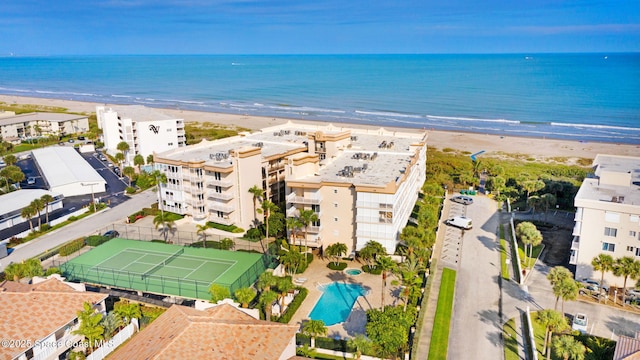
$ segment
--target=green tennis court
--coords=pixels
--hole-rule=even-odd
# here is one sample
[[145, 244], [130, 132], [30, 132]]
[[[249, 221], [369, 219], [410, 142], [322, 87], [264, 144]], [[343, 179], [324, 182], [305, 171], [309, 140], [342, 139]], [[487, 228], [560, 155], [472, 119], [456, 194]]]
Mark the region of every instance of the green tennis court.
[[208, 300], [211, 296], [208, 290], [213, 283], [230, 288], [231, 294], [239, 288], [250, 286], [266, 268], [263, 254], [259, 254], [211, 249], [192, 248], [166, 244], [122, 239], [117, 238], [109, 241], [86, 253], [59, 266], [63, 274], [69, 280], [103, 285], [145, 292]]

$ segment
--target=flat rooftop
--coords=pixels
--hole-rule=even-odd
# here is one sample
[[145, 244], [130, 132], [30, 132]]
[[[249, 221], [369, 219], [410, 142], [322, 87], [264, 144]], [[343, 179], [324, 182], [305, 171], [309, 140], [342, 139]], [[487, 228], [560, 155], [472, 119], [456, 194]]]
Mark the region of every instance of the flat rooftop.
[[86, 115], [81, 115], [61, 113], [35, 112], [33, 113], [29, 113], [12, 116], [4, 117], [0, 117], [0, 126], [13, 124], [25, 122], [42, 121], [57, 122], [64, 122], [68, 121], [84, 119], [89, 117]]
[[73, 183], [82, 182], [92, 183], [99, 182], [106, 183], [105, 179], [72, 147], [51, 146], [45, 148], [33, 150], [32, 153], [33, 157], [50, 186], [52, 188]]
[[41, 189], [19, 189], [21, 190], [14, 191], [7, 194], [0, 195], [0, 218], [4, 215], [16, 210], [26, 207], [34, 200], [42, 197], [43, 195], [48, 194], [55, 198], [63, 196], [61, 194]]
[[119, 106], [109, 106], [104, 110], [111, 110], [117, 112], [120, 117], [125, 118], [129, 118], [136, 122], [154, 121], [165, 120], [184, 120], [182, 119], [173, 117], [156, 109], [147, 107], [140, 105], [131, 105], [129, 106], [123, 105]]
[[[640, 206], [640, 157], [635, 157], [608, 155], [597, 155], [594, 161], [595, 169], [595, 177], [585, 179], [576, 196], [576, 200], [591, 200], [620, 203], [621, 204]], [[624, 181], [624, 184], [614, 184], [602, 182], [600, 177], [612, 174], [619, 175], [619, 181]]]

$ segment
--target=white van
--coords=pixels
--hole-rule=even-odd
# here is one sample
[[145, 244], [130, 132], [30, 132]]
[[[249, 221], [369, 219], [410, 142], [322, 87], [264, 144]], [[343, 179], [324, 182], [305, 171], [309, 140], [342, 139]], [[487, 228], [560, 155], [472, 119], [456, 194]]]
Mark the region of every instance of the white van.
[[448, 225], [460, 228], [466, 230], [468, 230], [472, 228], [472, 220], [463, 216], [458, 216], [451, 218], [447, 219], [444, 223]]

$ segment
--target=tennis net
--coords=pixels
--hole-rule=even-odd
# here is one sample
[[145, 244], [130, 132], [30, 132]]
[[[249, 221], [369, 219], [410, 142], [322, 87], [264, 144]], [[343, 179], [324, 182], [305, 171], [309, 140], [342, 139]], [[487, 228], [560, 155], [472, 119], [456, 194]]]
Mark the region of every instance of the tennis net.
[[170, 262], [180, 255], [184, 253], [184, 249], [180, 249], [175, 253], [165, 259], [161, 262], [154, 266], [150, 269], [143, 273], [141, 277], [143, 279], [147, 277], [152, 273], [159, 269], [161, 267], [165, 266]]

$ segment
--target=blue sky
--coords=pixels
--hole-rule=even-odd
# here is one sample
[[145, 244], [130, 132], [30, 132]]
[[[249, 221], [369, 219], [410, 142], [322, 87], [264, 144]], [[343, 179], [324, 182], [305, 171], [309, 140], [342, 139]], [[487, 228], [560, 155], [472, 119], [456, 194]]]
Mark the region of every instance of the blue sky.
[[640, 3], [636, 0], [425, 0], [419, 1], [387, 0], [276, 0], [272, 1], [250, 0], [3, 0], [0, 13], [0, 55], [115, 54], [313, 54], [336, 53], [504, 53], [640, 51]]

